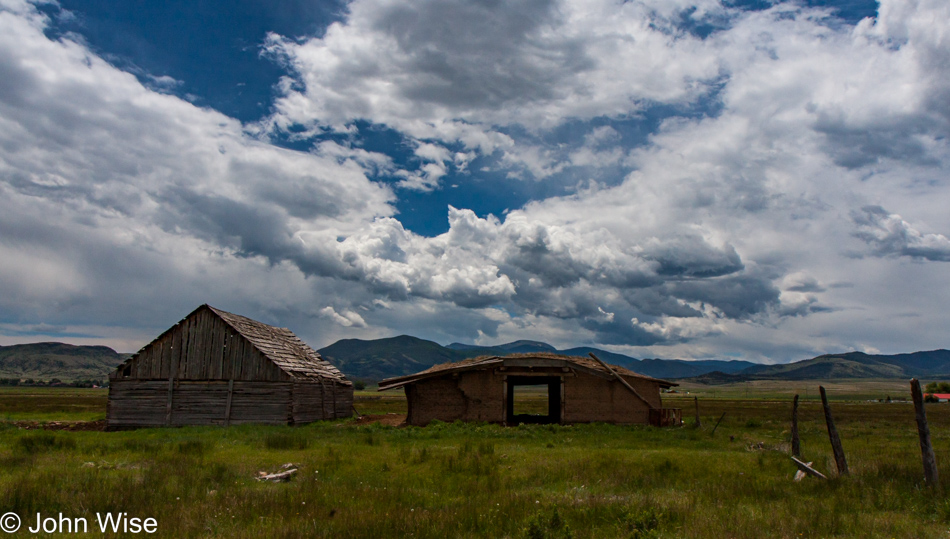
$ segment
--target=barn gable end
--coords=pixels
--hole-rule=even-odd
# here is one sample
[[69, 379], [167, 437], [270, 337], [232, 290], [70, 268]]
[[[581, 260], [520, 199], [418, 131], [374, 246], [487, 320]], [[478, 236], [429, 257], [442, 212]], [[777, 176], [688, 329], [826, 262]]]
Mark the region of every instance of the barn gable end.
[[110, 391], [107, 412], [107, 424], [110, 429], [156, 426], [201, 425], [227, 425], [241, 423], [297, 424], [351, 415], [353, 386], [341, 372], [322, 358], [288, 329], [268, 325], [206, 305], [202, 305], [118, 367], [110, 376]]

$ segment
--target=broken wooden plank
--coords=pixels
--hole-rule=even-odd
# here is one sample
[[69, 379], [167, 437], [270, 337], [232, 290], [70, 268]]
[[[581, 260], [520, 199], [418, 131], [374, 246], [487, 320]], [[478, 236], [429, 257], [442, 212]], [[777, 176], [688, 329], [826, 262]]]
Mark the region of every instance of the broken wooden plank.
[[296, 467], [285, 471], [276, 473], [263, 475], [258, 477], [258, 481], [263, 481], [282, 482], [289, 481], [297, 471]]
[[[820, 479], [827, 479], [827, 477], [811, 467], [811, 462], [806, 463], [793, 456], [789, 458], [798, 466], [800, 473], [806, 473]], [[796, 474], [796, 481], [800, 480]]]
[[606, 369], [631, 392], [648, 406], [648, 408], [652, 410], [657, 408], [653, 404], [648, 401], [641, 395], [624, 379], [612, 368], [606, 363], [599, 359], [596, 355], [589, 351], [590, 356]]

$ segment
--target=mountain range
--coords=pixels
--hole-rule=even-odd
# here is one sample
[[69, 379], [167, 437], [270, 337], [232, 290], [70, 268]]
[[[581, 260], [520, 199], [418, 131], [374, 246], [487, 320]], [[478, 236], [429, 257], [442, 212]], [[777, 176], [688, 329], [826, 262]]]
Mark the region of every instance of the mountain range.
[[442, 346], [435, 342], [404, 335], [396, 337], [372, 340], [344, 339], [317, 351], [353, 379], [375, 381], [385, 378], [415, 373], [437, 364], [485, 355], [507, 355], [517, 353], [547, 352], [571, 356], [587, 356], [590, 351], [606, 362], [619, 365], [643, 374], [660, 378], [678, 378], [701, 375], [713, 371], [720, 371], [731, 374], [757, 365], [751, 362], [714, 360], [696, 361], [652, 359], [642, 360], [621, 354], [590, 347], [579, 347], [560, 350], [546, 343], [536, 341], [524, 340], [493, 346], [482, 346], [459, 343]]
[[352, 379], [372, 381], [414, 373], [440, 363], [450, 362], [483, 355], [506, 355], [516, 353], [547, 352], [573, 356], [586, 356], [590, 351], [606, 362], [619, 365], [644, 375], [668, 379], [682, 379], [705, 383], [726, 383], [753, 380], [796, 380], [850, 378], [950, 378], [950, 350], [940, 350], [891, 355], [871, 355], [859, 352], [824, 355], [787, 364], [765, 365], [737, 360], [640, 359], [591, 347], [579, 347], [559, 350], [547, 343], [524, 340], [493, 346], [482, 346], [459, 343], [442, 346], [434, 342], [404, 335], [397, 337], [372, 340], [344, 339], [318, 351]]
[[110, 372], [131, 354], [121, 354], [106, 346], [79, 346], [55, 342], [38, 343], [4, 346], [0, 346], [0, 379], [29, 379], [47, 381], [57, 379], [66, 382], [85, 380], [105, 380]]
[[[728, 383], [752, 380], [795, 380], [861, 378], [903, 378], [950, 379], [950, 350], [939, 350], [890, 355], [871, 355], [859, 352], [824, 355], [787, 364], [767, 365], [735, 360], [640, 359], [591, 347], [578, 347], [560, 350], [544, 342], [524, 340], [492, 346], [453, 343], [448, 346], [406, 335], [372, 340], [343, 339], [317, 351], [351, 379], [368, 382], [414, 373], [438, 364], [484, 355], [506, 355], [516, 353], [546, 352], [572, 356], [587, 356], [590, 351], [603, 360], [645, 375], [667, 379], [678, 379], [710, 384]], [[77, 346], [60, 343], [37, 343], [0, 347], [0, 379], [60, 380], [67, 382], [81, 380], [105, 380], [110, 371], [130, 355], [119, 353], [105, 346]]]

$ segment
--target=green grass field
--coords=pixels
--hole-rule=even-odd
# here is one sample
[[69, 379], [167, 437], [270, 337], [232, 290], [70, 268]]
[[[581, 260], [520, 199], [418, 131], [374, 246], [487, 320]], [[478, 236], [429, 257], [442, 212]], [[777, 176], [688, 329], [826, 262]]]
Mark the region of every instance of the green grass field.
[[[156, 518], [161, 537], [813, 537], [947, 537], [950, 531], [950, 503], [944, 491], [924, 485], [912, 404], [867, 402], [880, 388], [858, 384], [836, 390], [833, 409], [853, 474], [839, 479], [791, 481], [795, 470], [787, 455], [790, 397], [769, 387], [696, 389], [664, 396], [665, 406], [682, 406], [687, 427], [666, 429], [602, 425], [504, 427], [482, 424], [435, 424], [425, 428], [398, 428], [345, 420], [294, 427], [243, 426], [228, 428], [197, 427], [116, 432], [73, 432], [19, 429], [13, 421], [86, 421], [104, 417], [105, 392], [92, 390], [10, 389], [0, 394], [0, 475], [0, 513], [14, 511], [32, 526], [37, 513], [88, 518], [91, 535], [101, 535], [94, 522], [96, 512], [121, 511], [138, 518]], [[803, 456], [825, 474], [834, 475], [834, 465], [818, 403], [811, 398], [800, 405]], [[927, 408], [942, 478], [950, 479], [950, 404], [933, 404]], [[358, 392], [356, 406], [362, 414], [405, 414], [405, 400], [397, 393]], [[260, 471], [273, 472], [290, 462], [300, 471], [289, 483], [260, 483], [255, 478]], [[699, 394], [702, 429], [691, 428], [694, 396]], [[907, 396], [897, 383], [884, 388], [894, 398]], [[725, 415], [714, 436], [711, 428], [724, 411]]]

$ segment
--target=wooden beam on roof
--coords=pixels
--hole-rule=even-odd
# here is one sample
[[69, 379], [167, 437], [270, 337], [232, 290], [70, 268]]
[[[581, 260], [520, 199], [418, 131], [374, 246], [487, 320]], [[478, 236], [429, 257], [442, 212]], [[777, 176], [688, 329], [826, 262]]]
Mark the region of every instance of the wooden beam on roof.
[[590, 356], [606, 369], [631, 392], [648, 406], [651, 410], [656, 408], [653, 404], [648, 401], [642, 396], [624, 379], [611, 367], [606, 363], [604, 362], [591, 352], [588, 352]]
[[505, 362], [505, 367], [550, 368], [562, 368], [567, 360], [560, 358], [519, 358], [502, 358]]
[[384, 391], [401, 387], [411, 383], [434, 377], [447, 376], [453, 373], [469, 371], [493, 366], [499, 363], [502, 363], [502, 359], [497, 356], [490, 356], [476, 363], [465, 364], [458, 367], [447, 368], [433, 371], [426, 370], [415, 374], [381, 380], [378, 386], [378, 391]]

